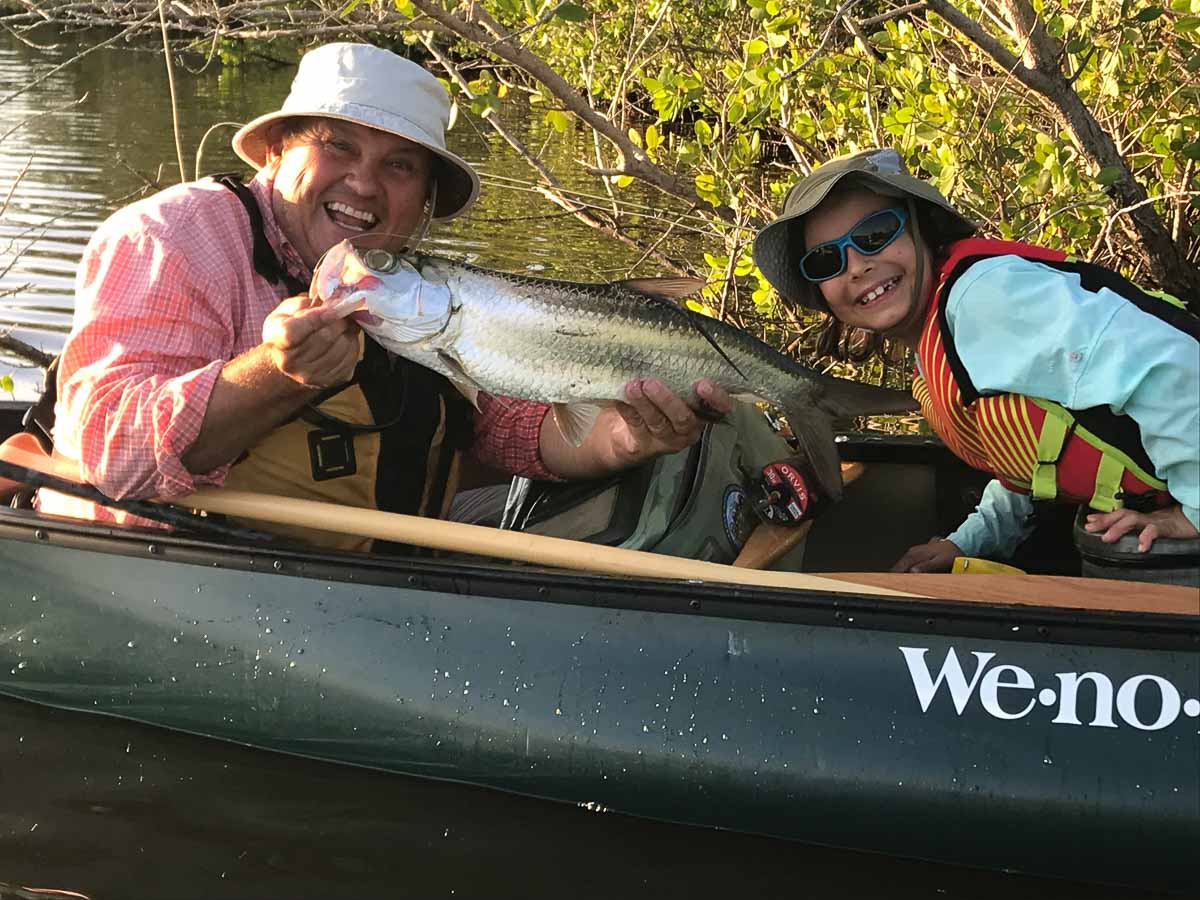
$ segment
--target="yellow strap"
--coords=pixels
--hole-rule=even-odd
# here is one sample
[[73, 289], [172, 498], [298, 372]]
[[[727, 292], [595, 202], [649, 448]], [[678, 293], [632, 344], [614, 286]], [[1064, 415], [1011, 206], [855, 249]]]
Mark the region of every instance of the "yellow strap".
[[1044, 407], [1046, 413], [1038, 440], [1037, 451], [1037, 461], [1034, 467], [1031, 480], [1031, 496], [1036, 500], [1049, 500], [1057, 497], [1057, 462], [1062, 452], [1063, 446], [1074, 420], [1064, 408]]
[[1089, 504], [1091, 508], [1099, 512], [1110, 512], [1122, 507], [1123, 503], [1116, 496], [1120, 489], [1120, 485], [1126, 468], [1121, 461], [1108, 453], [1103, 451], [1096, 473], [1094, 492]]
[[1025, 570], [994, 561], [980, 558], [959, 556], [954, 558], [951, 571], [952, 574], [1026, 574]]

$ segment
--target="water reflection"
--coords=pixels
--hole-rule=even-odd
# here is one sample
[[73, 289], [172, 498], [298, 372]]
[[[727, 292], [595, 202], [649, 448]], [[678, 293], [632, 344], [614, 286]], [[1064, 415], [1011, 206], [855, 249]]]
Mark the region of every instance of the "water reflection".
[[165, 897], [270, 898], [435, 897], [546, 900], [627, 897], [686, 898], [708, 897], [905, 898], [945, 897], [1128, 900], [1146, 896], [1137, 891], [984, 872], [815, 847], [716, 830], [670, 825], [454, 784], [309, 761], [94, 715], [62, 712], [0, 697], [1, 768], [5, 794], [4, 831], [0, 839], [0, 882], [76, 890], [97, 899], [160, 900]]
[[[7, 35], [0, 36], [0, 202], [12, 190], [0, 221], [0, 328], [11, 327], [14, 337], [52, 353], [59, 351], [72, 322], [74, 269], [92, 232], [111, 211], [148, 191], [179, 181], [165, 71], [159, 54], [127, 46], [97, 51], [57, 72], [52, 70], [100, 38], [59, 35], [52, 50], [39, 51]], [[449, 137], [450, 147], [480, 169], [485, 188], [471, 213], [432, 234], [432, 249], [464, 254], [480, 264], [513, 271], [522, 269], [575, 280], [609, 280], [629, 273], [654, 274], [631, 249], [606, 239], [529, 191], [530, 171], [486, 125], [463, 115]], [[262, 64], [233, 68], [212, 65], [196, 73], [176, 67], [177, 92], [187, 175], [193, 177], [202, 139], [202, 174], [246, 170], [228, 146], [235, 128], [225, 125], [204, 136], [214, 124], [243, 122], [278, 106], [288, 90], [295, 68]], [[508, 122], [571, 190], [596, 191], [594, 180], [579, 172], [573, 161], [587, 155], [574, 136], [559, 136], [533, 115], [522, 122]], [[18, 384], [18, 399], [30, 399], [40, 386], [40, 372], [12, 369], [0, 358], [0, 374], [11, 371]], [[657, 198], [627, 188], [621, 197], [657, 217]], [[680, 240], [663, 248], [687, 254], [687, 228], [680, 228]]]

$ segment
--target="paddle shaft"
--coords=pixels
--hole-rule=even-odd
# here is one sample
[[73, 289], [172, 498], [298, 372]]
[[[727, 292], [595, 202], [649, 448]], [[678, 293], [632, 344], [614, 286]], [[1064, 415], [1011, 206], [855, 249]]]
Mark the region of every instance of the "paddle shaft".
[[[893, 596], [913, 596], [886, 588], [856, 585], [797, 573], [766, 572], [594, 544], [310, 500], [220, 488], [203, 488], [190, 495], [169, 500], [172, 505], [267, 522], [407, 544], [428, 548], [598, 573], [754, 585], [772, 587]], [[34, 472], [82, 485], [74, 465], [10, 441], [0, 444], [0, 459]]]
[[[285, 497], [207, 488], [173, 503], [248, 518], [383, 539], [432, 548], [617, 575], [681, 579], [838, 593], [918, 598], [944, 598], [949, 601], [1012, 604], [1200, 614], [1200, 603], [1194, 589], [1151, 584], [1025, 575], [974, 577], [880, 573], [838, 573], [831, 577], [745, 569], [560, 539]], [[0, 459], [78, 484], [78, 474], [57, 460], [0, 443]], [[912, 586], [922, 593], [915, 594], [884, 587], [891, 584]]]
[[171, 502], [211, 512], [269, 522], [385, 540], [429, 548], [597, 573], [641, 577], [666, 578], [831, 592], [901, 596], [915, 595], [875, 586], [863, 586], [800, 573], [760, 571], [545, 536], [294, 498], [225, 489], [205, 488]]

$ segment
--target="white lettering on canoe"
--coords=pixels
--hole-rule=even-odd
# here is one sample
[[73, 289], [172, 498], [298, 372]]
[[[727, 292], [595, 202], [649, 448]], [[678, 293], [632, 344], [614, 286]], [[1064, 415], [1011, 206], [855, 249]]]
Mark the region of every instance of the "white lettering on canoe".
[[1173, 683], [1159, 675], [1143, 674], [1131, 676], [1115, 688], [1112, 678], [1098, 672], [1054, 672], [1058, 688], [1044, 687], [1039, 690], [1032, 674], [1020, 666], [1009, 664], [993, 664], [996, 652], [970, 651], [975, 665], [969, 677], [954, 648], [949, 648], [935, 677], [926, 659], [929, 647], [898, 647], [905, 661], [921, 711], [927, 713], [939, 694], [948, 694], [957, 715], [962, 716], [976, 695], [980, 706], [988, 715], [1001, 720], [1017, 720], [1027, 717], [1038, 705], [1057, 708], [1051, 723], [1107, 728], [1119, 728], [1118, 721], [1142, 731], [1157, 731], [1169, 727], [1182, 716], [1189, 718], [1200, 718], [1200, 698], [1185, 699]]

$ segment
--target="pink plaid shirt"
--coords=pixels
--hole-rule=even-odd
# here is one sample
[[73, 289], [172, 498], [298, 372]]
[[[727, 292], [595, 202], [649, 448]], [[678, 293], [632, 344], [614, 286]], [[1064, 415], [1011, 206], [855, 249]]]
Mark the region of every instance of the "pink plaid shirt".
[[[74, 328], [61, 357], [55, 432], [56, 451], [79, 462], [83, 478], [112, 498], [178, 497], [200, 485], [224, 483], [229, 465], [199, 475], [188, 472], [179, 458], [198, 436], [213, 387], [225, 362], [259, 345], [264, 318], [288, 295], [284, 287], [270, 284], [253, 270], [252, 237], [245, 211], [234, 193], [213, 181], [178, 185], [119, 210], [100, 227], [85, 251], [77, 274]], [[539, 455], [539, 432], [548, 407], [544, 404], [481, 395], [473, 453], [479, 461], [508, 473], [551, 478]], [[291, 274], [307, 284], [311, 275], [282, 234], [271, 210], [272, 182], [262, 173], [248, 185], [262, 210], [267, 239]], [[145, 521], [51, 492], [42, 492], [42, 511], [104, 521]]]

